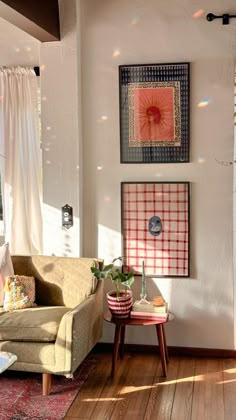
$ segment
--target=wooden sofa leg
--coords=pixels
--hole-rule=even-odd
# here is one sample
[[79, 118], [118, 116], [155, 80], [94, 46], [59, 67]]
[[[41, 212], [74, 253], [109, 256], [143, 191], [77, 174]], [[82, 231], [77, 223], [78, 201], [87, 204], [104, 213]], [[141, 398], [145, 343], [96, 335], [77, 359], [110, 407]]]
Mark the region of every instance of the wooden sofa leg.
[[47, 373], [43, 373], [42, 376], [42, 382], [43, 392], [43, 396], [48, 396], [50, 393], [52, 381], [52, 374]]

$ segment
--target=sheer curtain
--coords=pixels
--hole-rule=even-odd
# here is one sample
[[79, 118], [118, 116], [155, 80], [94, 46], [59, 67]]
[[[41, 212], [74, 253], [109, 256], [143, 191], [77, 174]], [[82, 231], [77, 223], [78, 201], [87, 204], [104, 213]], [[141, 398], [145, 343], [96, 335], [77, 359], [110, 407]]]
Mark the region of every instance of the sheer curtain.
[[37, 80], [33, 69], [17, 67], [18, 68], [0, 68], [0, 164], [3, 198], [3, 210], [5, 229], [5, 240], [9, 243], [11, 254], [29, 255], [42, 253], [42, 225], [41, 202], [41, 163], [39, 137], [39, 122], [37, 104]]

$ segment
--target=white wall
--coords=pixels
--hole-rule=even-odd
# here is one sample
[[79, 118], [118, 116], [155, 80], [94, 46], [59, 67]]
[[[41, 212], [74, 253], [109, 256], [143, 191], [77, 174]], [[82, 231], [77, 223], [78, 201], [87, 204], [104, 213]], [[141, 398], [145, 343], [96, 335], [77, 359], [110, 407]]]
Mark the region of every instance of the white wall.
[[[233, 348], [234, 322], [233, 318], [232, 231], [232, 166], [219, 165], [216, 160], [232, 161], [233, 129], [233, 54], [235, 57], [235, 25], [224, 26], [218, 21], [208, 23], [205, 19], [205, 12], [213, 11], [218, 13], [233, 9], [233, 0], [225, 0], [223, 7], [220, 0], [204, 2], [205, 11], [199, 19], [191, 18], [197, 7], [195, 0], [172, 1], [132, 0], [61, 0], [60, 5], [62, 42], [42, 44], [40, 56], [42, 92], [43, 177], [45, 211], [44, 216], [45, 232], [45, 253], [61, 255], [86, 255], [103, 257], [108, 262], [121, 253], [120, 204], [120, 181], [191, 181], [191, 279], [153, 279], [148, 282], [150, 296], [157, 292], [157, 286], [170, 303], [175, 320], [167, 326], [168, 343], [172, 345], [220, 348]], [[175, 62], [191, 61], [191, 162], [184, 164], [152, 164], [136, 165], [120, 164], [119, 145], [118, 64]], [[15, 41], [10, 40], [11, 49], [3, 47], [8, 38], [1, 45], [1, 65], [36, 65], [39, 43], [31, 37], [14, 33]], [[127, 334], [127, 342], [154, 344], [157, 337], [152, 329], [130, 328]], [[67, 203], [74, 207], [75, 226], [66, 232], [61, 226], [61, 206]], [[113, 340], [113, 327], [105, 324], [103, 341]], [[80, 50], [81, 42], [83, 47], [82, 62], [83, 93], [80, 87]], [[199, 109], [197, 105], [204, 98], [209, 98], [209, 106]], [[83, 100], [83, 140], [81, 136], [81, 96]], [[140, 289], [140, 280], [137, 279], [134, 291], [137, 297]], [[83, 244], [80, 240], [81, 232], [80, 221], [84, 227]], [[81, 212], [83, 187], [84, 224]], [[113, 57], [114, 50], [120, 51], [120, 55]], [[77, 1], [77, 21], [75, 6]], [[108, 291], [112, 285], [106, 284]], [[81, 12], [83, 28], [80, 21]]]
[[0, 42], [0, 66], [39, 66], [39, 56], [40, 42], [28, 34], [24, 32], [20, 29], [1, 18], [0, 19], [0, 35], [1, 33]]
[[[223, 27], [220, 22], [209, 23], [205, 20], [205, 13], [196, 20], [192, 16], [196, 9], [196, 1], [171, 2], [148, 0], [91, 0], [83, 2], [83, 29], [82, 33], [83, 47], [82, 63], [83, 85], [83, 112], [84, 180], [84, 252], [86, 256], [97, 255], [109, 262], [121, 253], [120, 200], [120, 181], [191, 181], [191, 278], [156, 279], [148, 280], [149, 295], [157, 294], [157, 287], [169, 302], [176, 319], [167, 326], [168, 343], [172, 345], [211, 348], [234, 348], [232, 245], [232, 166], [223, 166], [215, 160], [232, 161], [233, 149], [233, 57], [235, 50], [232, 27]], [[191, 162], [183, 164], [120, 164], [119, 137], [118, 64], [142, 64], [191, 61]], [[127, 342], [150, 344], [156, 343], [155, 331], [147, 328], [145, 332], [132, 326], [127, 333]], [[105, 324], [103, 341], [112, 341], [114, 332], [112, 326]], [[198, 108], [198, 103], [206, 97], [209, 101], [208, 107]], [[134, 291], [137, 297], [140, 289], [140, 279], [137, 279]], [[214, 12], [221, 6], [219, 1], [214, 3]], [[112, 289], [109, 283], [107, 290]], [[208, 1], [209, 8], [213, 5]]]
[[[65, 0], [60, 0], [60, 4], [61, 42], [42, 43], [40, 49], [42, 112], [43, 169], [44, 236], [44, 253], [50, 255], [80, 256], [80, 237], [81, 233], [80, 224], [81, 213], [80, 208], [80, 194], [82, 190], [81, 151], [81, 141], [79, 123], [80, 108], [78, 76], [78, 65], [77, 60], [78, 52], [77, 21], [76, 0], [70, 0], [70, 4]], [[73, 206], [74, 225], [68, 230], [62, 226], [61, 207], [66, 204]]]
[[[235, 76], [234, 81], [235, 79], [234, 90], [234, 142], [234, 164], [233, 173], [234, 177], [233, 184], [233, 266], [234, 284], [236, 281], [236, 165], [235, 167], [236, 159], [236, 60], [235, 63]], [[235, 303], [236, 299], [236, 287], [234, 287], [234, 319], [236, 319], [236, 307]], [[234, 329], [235, 329], [234, 345], [236, 348], [236, 324]]]

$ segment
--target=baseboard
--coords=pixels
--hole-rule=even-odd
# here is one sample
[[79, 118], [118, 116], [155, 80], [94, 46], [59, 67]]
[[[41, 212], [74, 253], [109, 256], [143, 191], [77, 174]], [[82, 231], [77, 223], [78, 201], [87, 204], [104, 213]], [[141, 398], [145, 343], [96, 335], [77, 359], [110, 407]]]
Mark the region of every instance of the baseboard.
[[[218, 358], [236, 358], [236, 350], [224, 349], [199, 348], [193, 347], [184, 347], [168, 346], [168, 351], [170, 356], [179, 356], [198, 357], [196, 358], [204, 357], [209, 358], [213, 357]], [[125, 344], [125, 350], [136, 353], [155, 353], [159, 351], [158, 346], [152, 345], [145, 345]], [[94, 348], [94, 351], [98, 353], [105, 352], [112, 352], [113, 348], [113, 343], [103, 343], [99, 342]]]

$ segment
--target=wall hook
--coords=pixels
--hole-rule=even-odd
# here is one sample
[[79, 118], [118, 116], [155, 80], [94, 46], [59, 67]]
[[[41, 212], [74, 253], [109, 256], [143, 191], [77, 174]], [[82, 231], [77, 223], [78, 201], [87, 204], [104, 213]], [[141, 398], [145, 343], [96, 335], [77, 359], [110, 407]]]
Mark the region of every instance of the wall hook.
[[230, 18], [236, 18], [236, 15], [225, 14], [217, 16], [212, 13], [208, 13], [206, 16], [207, 21], [211, 22], [212, 21], [219, 18], [222, 18], [222, 24], [224, 25], [228, 25], [229, 23]]

